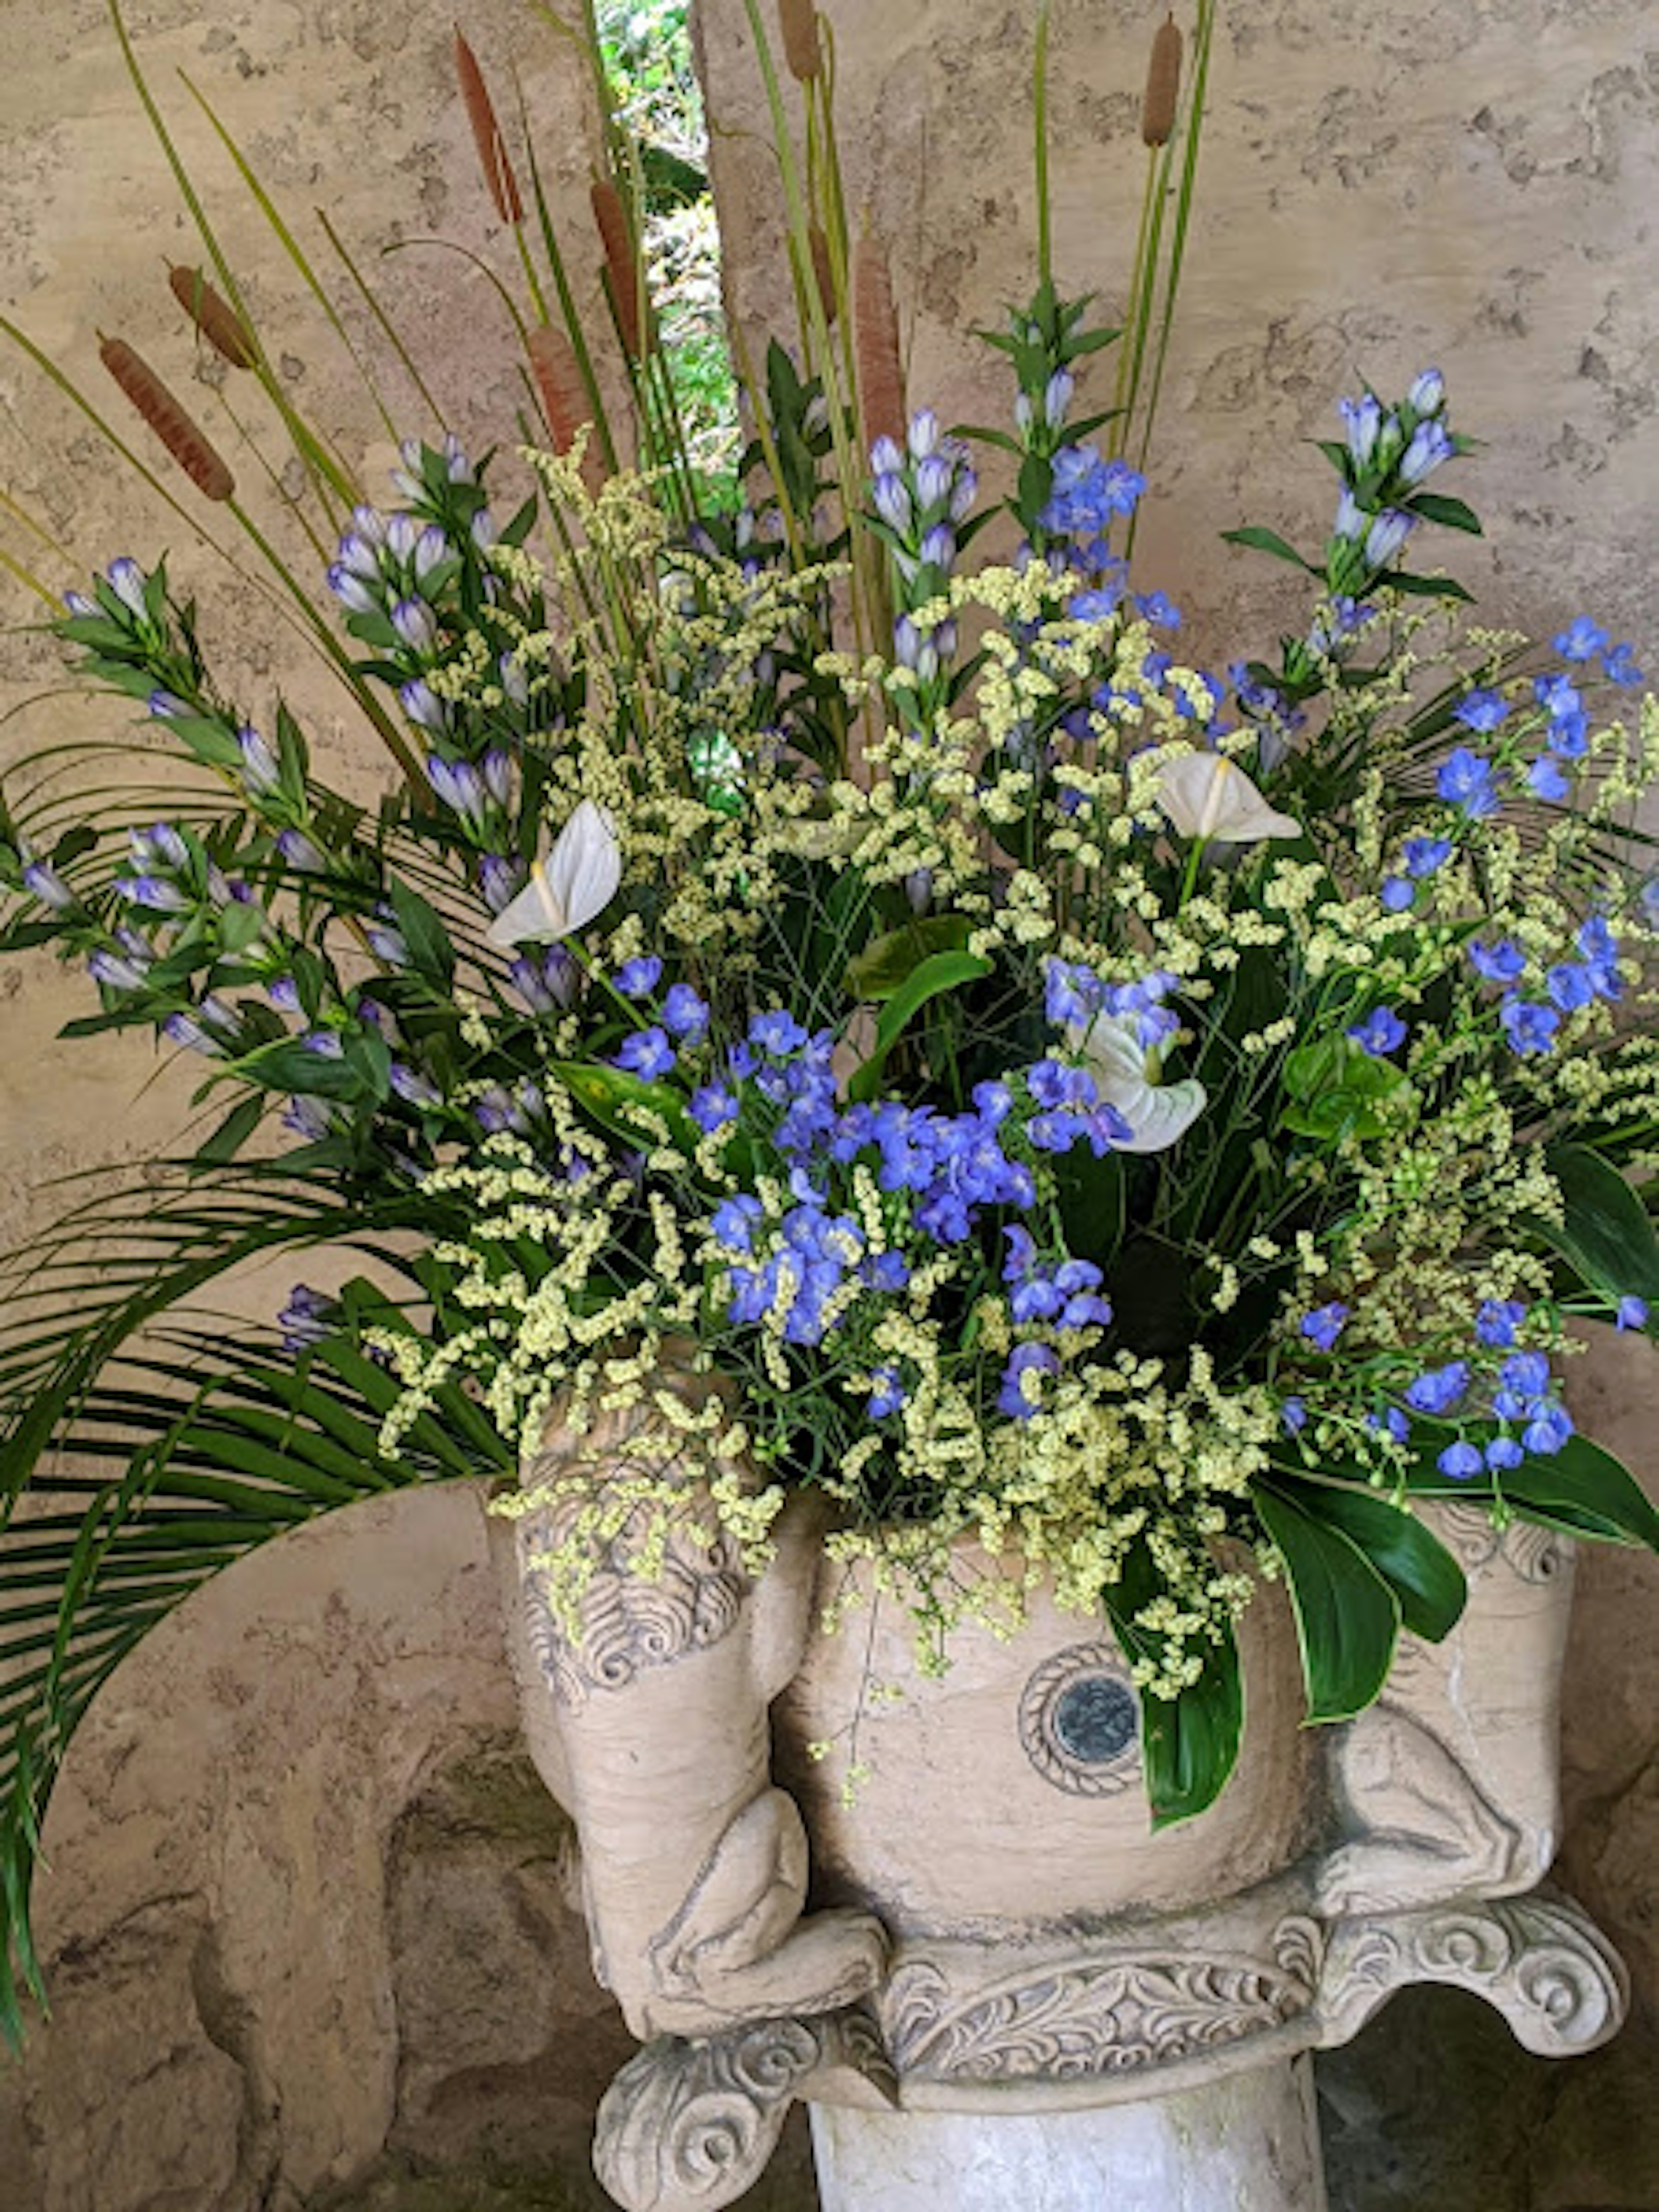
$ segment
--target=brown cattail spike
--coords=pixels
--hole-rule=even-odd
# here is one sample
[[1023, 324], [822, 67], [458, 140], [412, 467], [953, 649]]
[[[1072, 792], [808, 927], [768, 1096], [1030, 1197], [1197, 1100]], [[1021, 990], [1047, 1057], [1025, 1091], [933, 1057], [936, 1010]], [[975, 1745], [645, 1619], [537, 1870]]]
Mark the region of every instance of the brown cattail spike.
[[854, 333], [861, 417], [866, 448], [883, 434], [902, 441], [906, 429], [905, 393], [897, 320], [886, 256], [879, 241], [866, 233], [860, 237], [854, 249], [852, 272]]
[[223, 502], [233, 497], [235, 487], [231, 471], [196, 423], [155, 374], [131, 346], [122, 340], [100, 337], [100, 358], [118, 386], [181, 467], [208, 499]]
[[833, 264], [828, 238], [822, 226], [815, 221], [809, 226], [808, 244], [813, 274], [822, 311], [826, 325], [833, 324], [836, 317], [837, 307]]
[[1175, 128], [1182, 54], [1182, 38], [1171, 14], [1154, 35], [1144, 97], [1141, 128], [1142, 142], [1151, 149], [1166, 144]]
[[258, 352], [241, 320], [217, 291], [206, 281], [200, 270], [177, 265], [169, 268], [169, 283], [173, 293], [200, 334], [229, 365], [240, 370], [254, 368]]
[[523, 222], [523, 204], [504, 138], [477, 58], [459, 27], [455, 33], [455, 63], [458, 79], [485, 180], [501, 221], [514, 228]]
[[592, 412], [574, 347], [564, 331], [551, 325], [542, 325], [532, 331], [526, 343], [532, 371], [552, 435], [554, 451], [561, 456], [569, 450], [581, 425], [591, 421]]
[[622, 195], [609, 178], [595, 178], [591, 188], [591, 204], [605, 254], [605, 279], [623, 345], [630, 356], [637, 358], [642, 350], [638, 264], [634, 247], [632, 228]]
[[823, 74], [823, 64], [817, 13], [812, 0], [778, 0], [778, 16], [786, 64], [791, 74], [800, 82], [811, 81]]

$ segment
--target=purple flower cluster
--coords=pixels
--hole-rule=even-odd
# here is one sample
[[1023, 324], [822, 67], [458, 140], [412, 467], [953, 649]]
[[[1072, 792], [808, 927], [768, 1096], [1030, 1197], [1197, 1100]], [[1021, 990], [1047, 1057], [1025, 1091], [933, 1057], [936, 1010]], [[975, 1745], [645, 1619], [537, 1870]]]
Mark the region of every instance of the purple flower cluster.
[[957, 623], [948, 617], [932, 623], [918, 619], [919, 611], [945, 592], [958, 556], [957, 529], [971, 514], [978, 482], [964, 443], [943, 434], [933, 410], [923, 409], [912, 418], [902, 449], [891, 437], [878, 438], [871, 451], [872, 509], [887, 532], [895, 568], [899, 610], [895, 623], [894, 650], [897, 665], [913, 672], [925, 685], [933, 683], [953, 659], [957, 645]]
[[1515, 988], [1528, 970], [1528, 957], [1512, 939], [1472, 940], [1466, 950], [1472, 966], [1483, 980], [1506, 987], [1499, 1008], [1499, 1022], [1512, 1049], [1523, 1057], [1545, 1054], [1553, 1048], [1562, 1016], [1579, 1010], [1598, 999], [1616, 1002], [1625, 989], [1619, 966], [1620, 944], [1605, 916], [1593, 914], [1579, 927], [1575, 940], [1579, 959], [1551, 964], [1542, 978], [1545, 996], [1530, 995]]
[[1138, 1042], [1149, 1050], [1166, 1040], [1180, 1028], [1180, 1016], [1162, 1002], [1177, 986], [1178, 979], [1169, 971], [1155, 970], [1131, 983], [1111, 985], [1086, 965], [1050, 957], [1044, 969], [1045, 1012], [1049, 1024], [1086, 1030], [1097, 1016], [1136, 1018]]

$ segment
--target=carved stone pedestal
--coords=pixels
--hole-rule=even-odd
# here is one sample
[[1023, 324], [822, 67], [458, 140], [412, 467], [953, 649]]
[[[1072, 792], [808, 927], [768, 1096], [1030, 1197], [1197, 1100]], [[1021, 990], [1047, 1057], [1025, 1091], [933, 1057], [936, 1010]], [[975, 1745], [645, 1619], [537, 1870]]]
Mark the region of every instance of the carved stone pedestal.
[[[573, 1632], [553, 1613], [538, 1562], [559, 1531], [535, 1516], [501, 1541], [527, 1741], [550, 1788], [575, 1818], [595, 1966], [644, 2045], [606, 2094], [596, 2132], [595, 2169], [623, 2212], [719, 2212], [758, 2179], [794, 2101], [811, 2106], [829, 2212], [1316, 2212], [1324, 2202], [1304, 2054], [1347, 2041], [1397, 1988], [1444, 1981], [1494, 2004], [1528, 2049], [1553, 2057], [1590, 2049], [1617, 2030], [1627, 2000], [1623, 1967], [1579, 1908], [1538, 1887], [1556, 1849], [1558, 1686], [1571, 1601], [1571, 1547], [1524, 1526], [1500, 1534], [1479, 1509], [1438, 1508], [1435, 1521], [1469, 1574], [1469, 1605], [1451, 1637], [1433, 1648], [1407, 1638], [1382, 1698], [1342, 1728], [1304, 1729], [1295, 1638], [1281, 1590], [1264, 1589], [1241, 1624], [1249, 1729], [1239, 1769], [1213, 1808], [1154, 1836], [1140, 1777], [1135, 1691], [1114, 1644], [1037, 1593], [1012, 1638], [963, 1630], [942, 1681], [915, 1672], [904, 1608], [871, 1598], [846, 1634], [822, 1634], [818, 1528], [799, 1500], [779, 1521], [775, 1562], [754, 1580], [690, 1487], [667, 1531], [624, 1526], [599, 1565]], [[866, 1780], [848, 1801], [813, 1750], [856, 1722]], [[553, 1439], [535, 1474], [556, 1474], [562, 1446]]]
[[872, 2112], [814, 2105], [812, 2130], [823, 2212], [1320, 2212], [1327, 2207], [1309, 2060], [1272, 2064], [1186, 2092], [1093, 2110], [1035, 2115]]

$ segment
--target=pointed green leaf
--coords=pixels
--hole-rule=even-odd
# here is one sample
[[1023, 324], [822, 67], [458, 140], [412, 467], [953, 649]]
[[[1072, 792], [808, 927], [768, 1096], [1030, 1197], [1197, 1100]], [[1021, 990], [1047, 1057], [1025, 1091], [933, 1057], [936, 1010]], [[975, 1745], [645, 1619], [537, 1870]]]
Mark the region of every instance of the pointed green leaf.
[[1352, 1541], [1394, 1590], [1405, 1628], [1430, 1641], [1439, 1641], [1456, 1625], [1468, 1599], [1467, 1582], [1456, 1559], [1407, 1507], [1396, 1504], [1373, 1490], [1276, 1478], [1276, 1487], [1316, 1521], [1322, 1521]]
[[1659, 1331], [1659, 1237], [1638, 1194], [1613, 1167], [1585, 1146], [1561, 1145], [1549, 1148], [1546, 1162], [1563, 1195], [1565, 1212], [1561, 1224], [1536, 1220], [1531, 1224], [1540, 1237], [1560, 1254], [1585, 1287], [1613, 1303], [1630, 1294], [1644, 1299], [1650, 1308], [1649, 1332]]
[[1348, 1719], [1369, 1706], [1381, 1689], [1392, 1662], [1401, 1621], [1401, 1608], [1392, 1588], [1347, 1534], [1310, 1514], [1285, 1492], [1260, 1481], [1251, 1493], [1262, 1525], [1281, 1554], [1297, 1624], [1308, 1695], [1308, 1718], [1316, 1723]]
[[1318, 571], [1278, 533], [1261, 526], [1248, 526], [1220, 533], [1224, 542], [1265, 552], [1310, 574], [1318, 574]]

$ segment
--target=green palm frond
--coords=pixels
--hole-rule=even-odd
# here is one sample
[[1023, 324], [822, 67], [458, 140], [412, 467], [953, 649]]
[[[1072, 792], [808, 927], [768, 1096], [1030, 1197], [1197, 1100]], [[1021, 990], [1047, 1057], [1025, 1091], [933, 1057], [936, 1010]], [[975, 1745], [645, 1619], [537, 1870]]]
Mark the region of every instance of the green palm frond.
[[[511, 1453], [460, 1389], [442, 1389], [402, 1438], [395, 1461], [380, 1449], [380, 1425], [400, 1395], [398, 1383], [356, 1344], [352, 1323], [294, 1358], [269, 1330], [226, 1322], [212, 1328], [192, 1303], [237, 1267], [286, 1249], [347, 1248], [411, 1288], [408, 1261], [386, 1238], [409, 1224], [410, 1200], [356, 1204], [331, 1184], [257, 1164], [218, 1175], [209, 1194], [181, 1169], [158, 1190], [149, 1183], [86, 1200], [15, 1258], [0, 1339], [0, 2035], [20, 2039], [26, 1998], [46, 1999], [27, 1917], [31, 1879], [50, 1794], [76, 1727], [103, 1682], [158, 1621], [216, 1572], [284, 1531], [387, 1489], [507, 1470]], [[342, 1295], [347, 1315], [395, 1311], [387, 1291], [362, 1281]]]

